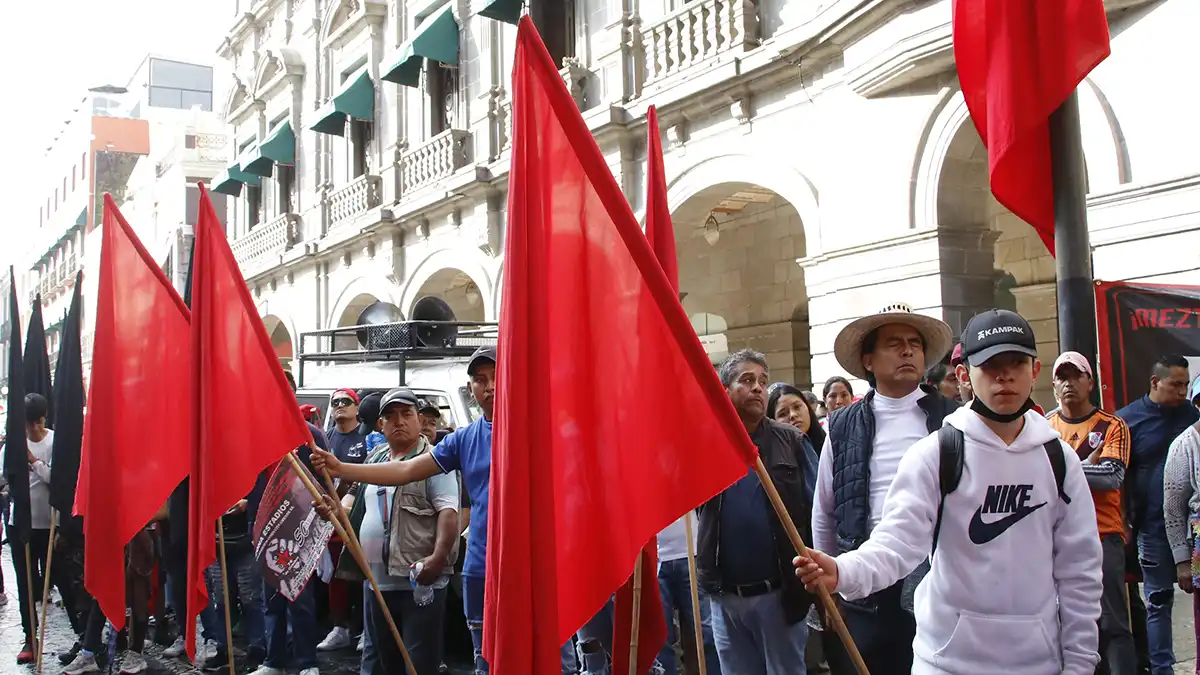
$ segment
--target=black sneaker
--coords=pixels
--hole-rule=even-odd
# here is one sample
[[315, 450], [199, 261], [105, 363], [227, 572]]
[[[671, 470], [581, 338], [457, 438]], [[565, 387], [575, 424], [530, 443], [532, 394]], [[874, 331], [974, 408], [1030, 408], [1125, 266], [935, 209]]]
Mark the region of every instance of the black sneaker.
[[266, 657], [266, 653], [265, 649], [258, 647], [250, 647], [246, 650], [245, 663], [251, 668], [256, 668], [264, 662]]
[[207, 671], [217, 671], [228, 668], [229, 658], [226, 650], [218, 647], [214, 655], [207, 658], [203, 663], [202, 670]]
[[69, 651], [59, 654], [58, 659], [63, 666], [69, 665], [76, 657], [83, 647], [80, 642], [76, 641]]

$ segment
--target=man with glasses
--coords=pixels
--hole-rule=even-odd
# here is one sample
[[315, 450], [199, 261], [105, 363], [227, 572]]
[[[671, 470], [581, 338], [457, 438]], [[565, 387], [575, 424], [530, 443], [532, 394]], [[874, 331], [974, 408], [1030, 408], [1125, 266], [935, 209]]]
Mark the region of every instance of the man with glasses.
[[1149, 393], [1116, 412], [1129, 426], [1131, 440], [1130, 462], [1126, 475], [1127, 517], [1137, 541], [1147, 609], [1147, 631], [1152, 675], [1171, 675], [1175, 662], [1172, 640], [1172, 613], [1176, 570], [1165, 527], [1164, 510], [1164, 467], [1170, 443], [1200, 417], [1196, 408], [1188, 404], [1187, 391], [1190, 380], [1188, 362], [1183, 356], [1172, 355], [1159, 358], [1152, 368]]

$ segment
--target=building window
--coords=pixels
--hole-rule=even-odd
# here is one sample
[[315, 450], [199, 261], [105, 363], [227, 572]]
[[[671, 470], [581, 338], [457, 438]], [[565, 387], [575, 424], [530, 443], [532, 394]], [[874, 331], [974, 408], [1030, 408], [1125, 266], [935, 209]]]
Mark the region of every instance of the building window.
[[196, 135], [192, 134], [185, 134], [185, 149], [196, 149]]
[[575, 56], [575, 31], [574, 2], [565, 2], [561, 0], [533, 0], [530, 9], [530, 16], [544, 42], [556, 68], [563, 68], [563, 59]]
[[247, 233], [262, 222], [262, 190], [260, 185], [244, 185], [244, 193], [246, 197], [247, 211]]
[[370, 148], [373, 138], [373, 121], [352, 119], [350, 123], [351, 127], [352, 174], [351, 179], [370, 173]]
[[458, 68], [427, 59], [426, 64], [426, 86], [430, 101], [430, 137], [435, 136], [449, 129], [454, 128], [457, 98]]
[[213, 71], [211, 67], [152, 58], [150, 65], [149, 106], [182, 109], [197, 107], [205, 111], [211, 111], [213, 102]]
[[281, 215], [293, 212], [292, 205], [292, 194], [294, 183], [294, 167], [289, 165], [277, 164], [275, 168], [276, 182], [278, 192], [277, 197], [278, 211], [280, 216]]
[[73, 193], [77, 188], [78, 167], [73, 167], [72, 172], [71, 185], [71, 189]]
[[81, 157], [80, 168], [81, 179], [85, 179], [87, 172], [87, 152], [84, 152]]

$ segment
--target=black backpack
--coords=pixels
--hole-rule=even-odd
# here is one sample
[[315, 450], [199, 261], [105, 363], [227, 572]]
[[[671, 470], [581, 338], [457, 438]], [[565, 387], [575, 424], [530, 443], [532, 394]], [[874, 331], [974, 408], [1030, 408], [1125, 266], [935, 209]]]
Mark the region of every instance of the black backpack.
[[[964, 432], [946, 423], [938, 430], [938, 436], [940, 455], [939, 478], [941, 497], [938, 507], [931, 551], [931, 557], [936, 548], [941, 526], [946, 496], [956, 490], [962, 477], [964, 462]], [[1066, 471], [1066, 466], [1061, 441], [1056, 438], [1045, 443], [1044, 448], [1053, 470], [1059, 496], [1065, 503], [1070, 504], [1071, 500], [1063, 490]]]

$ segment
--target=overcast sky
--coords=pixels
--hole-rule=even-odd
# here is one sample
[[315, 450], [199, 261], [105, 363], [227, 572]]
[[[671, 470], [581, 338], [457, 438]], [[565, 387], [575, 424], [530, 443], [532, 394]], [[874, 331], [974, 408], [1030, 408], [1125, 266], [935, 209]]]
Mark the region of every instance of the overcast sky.
[[[219, 66], [216, 50], [234, 19], [231, 0], [61, 0], [54, 2], [5, 2], [6, 36], [0, 43], [0, 63], [4, 63], [5, 106], [0, 106], [0, 126], [4, 140], [4, 162], [0, 163], [0, 198], [6, 217], [0, 220], [0, 237], [3, 241], [24, 240], [21, 233], [37, 227], [37, 203], [53, 191], [53, 179], [60, 178], [61, 170], [47, 171], [43, 165], [45, 150], [90, 87], [108, 83], [124, 86], [148, 52]], [[24, 246], [0, 246], [0, 264], [6, 267]], [[218, 109], [228, 92], [214, 91], [214, 102]]]

